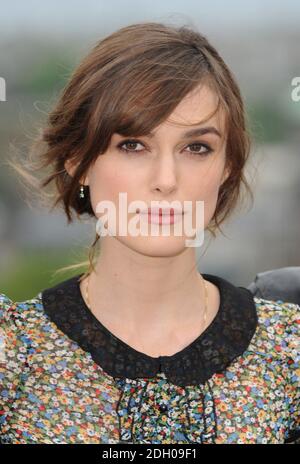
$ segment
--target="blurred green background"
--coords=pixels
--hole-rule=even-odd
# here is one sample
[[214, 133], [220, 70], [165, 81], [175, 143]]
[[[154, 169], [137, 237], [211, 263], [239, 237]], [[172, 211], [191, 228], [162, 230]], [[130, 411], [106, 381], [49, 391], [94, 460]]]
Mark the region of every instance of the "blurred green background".
[[[19, 250], [17, 259], [7, 272], [4, 272], [1, 279], [1, 292], [6, 294], [12, 299], [19, 301], [26, 299], [35, 297], [40, 291], [74, 275], [84, 272], [85, 268], [74, 270], [67, 270], [58, 274], [54, 273], [59, 269], [70, 264], [74, 264], [73, 254], [71, 249], [67, 248], [59, 250], [57, 248], [40, 250], [33, 248], [24, 248]], [[81, 260], [85, 260], [84, 255]]]

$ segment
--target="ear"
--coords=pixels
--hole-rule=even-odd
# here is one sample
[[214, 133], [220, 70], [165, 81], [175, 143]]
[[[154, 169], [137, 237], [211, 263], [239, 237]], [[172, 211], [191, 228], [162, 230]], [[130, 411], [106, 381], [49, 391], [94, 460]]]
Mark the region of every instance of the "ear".
[[222, 179], [221, 180], [221, 184], [219, 185], [224, 185], [222, 184], [226, 181], [230, 174], [230, 171], [228, 167], [225, 167], [223, 173]]
[[[65, 169], [72, 178], [74, 174], [74, 173], [76, 169], [77, 165], [72, 163], [72, 160], [68, 159], [64, 164]], [[88, 177], [87, 175], [84, 179], [80, 179], [80, 184], [85, 185], [89, 185], [88, 181]]]
[[69, 176], [73, 177], [74, 172], [76, 168], [76, 166], [72, 164], [70, 159], [67, 159], [64, 164], [65, 170], [68, 172]]

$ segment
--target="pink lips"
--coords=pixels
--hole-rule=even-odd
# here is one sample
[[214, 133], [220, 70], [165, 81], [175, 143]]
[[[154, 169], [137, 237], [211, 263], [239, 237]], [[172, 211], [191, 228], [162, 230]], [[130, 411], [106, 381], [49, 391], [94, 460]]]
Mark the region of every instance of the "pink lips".
[[148, 215], [148, 223], [161, 224], [173, 224], [179, 220], [183, 216], [183, 212], [184, 211], [173, 208], [163, 208], [153, 207], [146, 210], [139, 211], [143, 216]]

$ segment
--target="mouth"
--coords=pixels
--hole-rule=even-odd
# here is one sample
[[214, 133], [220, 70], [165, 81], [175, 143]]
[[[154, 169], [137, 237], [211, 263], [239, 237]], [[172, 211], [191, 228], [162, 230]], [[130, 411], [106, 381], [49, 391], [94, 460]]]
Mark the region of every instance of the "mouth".
[[184, 212], [181, 210], [177, 210], [174, 208], [150, 208], [141, 211], [139, 210], [136, 211], [142, 216], [140, 217], [147, 219], [147, 222], [150, 223], [162, 225], [163, 224], [173, 224], [178, 222], [183, 216]]
[[137, 213], [149, 215], [154, 216], [171, 216], [178, 215], [182, 216], [184, 213], [184, 211], [180, 209], [170, 208], [162, 208], [152, 207], [154, 208], [150, 208], [143, 210], [137, 210]]

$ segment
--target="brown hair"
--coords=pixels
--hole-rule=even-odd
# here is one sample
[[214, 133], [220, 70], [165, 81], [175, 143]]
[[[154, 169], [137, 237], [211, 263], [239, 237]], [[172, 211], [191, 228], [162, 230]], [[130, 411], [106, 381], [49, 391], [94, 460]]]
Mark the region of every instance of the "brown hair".
[[[241, 186], [245, 187], [253, 200], [253, 195], [244, 175], [244, 167], [250, 153], [250, 139], [246, 126], [244, 104], [234, 76], [216, 50], [203, 35], [187, 26], [178, 27], [154, 22], [145, 22], [124, 27], [99, 41], [77, 67], [62, 92], [55, 107], [49, 113], [47, 122], [29, 151], [31, 160], [27, 163], [27, 180], [30, 172], [50, 167], [51, 171], [37, 186], [39, 190], [54, 182], [56, 188], [48, 197], [53, 202], [52, 207], [62, 205], [69, 224], [73, 219], [73, 212], [79, 217], [84, 214], [95, 217], [89, 198], [89, 187], [85, 186], [85, 200], [79, 198], [80, 183], [89, 168], [99, 155], [107, 150], [112, 136], [116, 131], [124, 136], [135, 135], [146, 135], [167, 118], [183, 98], [200, 84], [206, 82], [218, 95], [217, 111], [220, 106], [226, 111], [226, 164], [230, 174], [220, 188], [215, 213], [207, 229], [215, 236], [215, 231], [234, 209], [241, 196]], [[68, 266], [62, 269], [73, 268], [89, 262], [90, 267], [83, 277], [92, 270], [95, 246], [100, 236], [96, 236], [89, 253], [89, 261], [81, 264]], [[65, 166], [67, 159], [77, 166], [72, 176], [67, 173]], [[10, 163], [22, 176], [26, 173], [15, 161]]]

